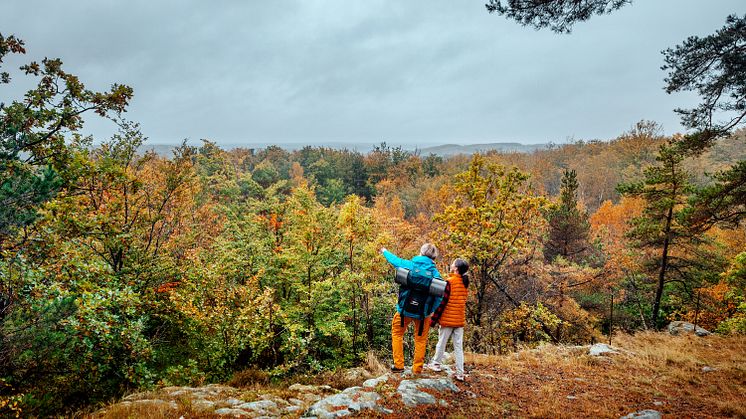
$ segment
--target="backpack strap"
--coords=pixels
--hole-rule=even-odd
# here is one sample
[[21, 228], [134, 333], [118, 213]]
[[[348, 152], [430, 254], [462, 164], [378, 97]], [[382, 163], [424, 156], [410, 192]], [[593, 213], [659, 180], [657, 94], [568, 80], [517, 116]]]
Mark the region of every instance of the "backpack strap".
[[420, 317], [421, 317], [418, 330], [418, 336], [422, 336], [423, 331], [424, 327], [425, 317], [424, 315], [426, 307], [429, 304], [427, 303], [430, 299], [429, 295], [425, 302], [420, 308]]

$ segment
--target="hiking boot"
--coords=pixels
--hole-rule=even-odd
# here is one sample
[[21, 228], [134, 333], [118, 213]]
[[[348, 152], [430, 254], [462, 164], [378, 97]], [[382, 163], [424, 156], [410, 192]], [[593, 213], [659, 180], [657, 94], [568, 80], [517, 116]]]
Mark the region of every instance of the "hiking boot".
[[434, 372], [441, 372], [442, 370], [442, 368], [440, 364], [436, 364], [435, 363], [431, 364], [426, 364], [425, 367], [426, 368]]
[[394, 373], [400, 373], [404, 372], [404, 368], [398, 368], [394, 366], [391, 367], [391, 372]]
[[465, 376], [460, 374], [456, 375], [455, 374], [455, 378], [457, 381], [464, 382], [465, 380]]

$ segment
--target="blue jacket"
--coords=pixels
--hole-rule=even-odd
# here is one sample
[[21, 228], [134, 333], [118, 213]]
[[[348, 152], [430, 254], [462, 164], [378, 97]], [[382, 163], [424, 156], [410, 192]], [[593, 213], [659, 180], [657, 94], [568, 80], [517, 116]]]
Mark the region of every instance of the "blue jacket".
[[[387, 250], [383, 252], [383, 254], [387, 261], [396, 268], [400, 267], [412, 270], [415, 268], [419, 268], [428, 271], [432, 271], [435, 278], [442, 278], [433, 260], [426, 256], [419, 255], [414, 257], [410, 260], [400, 258]], [[441, 297], [430, 296], [430, 300], [428, 305], [428, 309], [425, 314], [425, 317], [432, 315], [440, 304], [443, 298]], [[399, 294], [399, 300], [397, 304], [397, 312], [402, 313], [402, 308], [406, 294], [402, 294], [408, 292], [401, 287]]]

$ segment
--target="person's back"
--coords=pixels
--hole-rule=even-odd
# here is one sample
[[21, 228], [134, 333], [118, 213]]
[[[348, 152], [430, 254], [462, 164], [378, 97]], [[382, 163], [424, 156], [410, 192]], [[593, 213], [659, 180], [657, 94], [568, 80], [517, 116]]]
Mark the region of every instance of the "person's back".
[[[415, 350], [412, 371], [416, 374], [421, 372], [424, 360], [430, 321], [429, 317], [437, 308], [442, 298], [428, 295], [424, 301], [424, 306], [420, 306], [417, 311], [411, 308], [412, 295], [414, 291], [403, 286], [399, 290], [399, 299], [397, 305], [397, 310], [392, 321], [392, 348], [394, 363], [392, 370], [396, 372], [404, 371], [403, 336], [409, 323], [415, 323]], [[397, 268], [404, 268], [412, 271], [417, 269], [429, 272], [434, 278], [442, 278], [433, 260], [437, 257], [437, 248], [429, 242], [421, 246], [420, 255], [414, 257], [410, 260], [400, 258], [384, 248], [380, 250], [388, 262]]]
[[457, 328], [465, 326], [465, 319], [466, 305], [468, 294], [468, 289], [464, 284], [464, 280], [458, 272], [452, 272], [447, 279], [449, 291], [449, 297], [447, 302], [444, 306], [442, 314], [439, 317], [438, 322], [441, 326]]
[[[440, 302], [441, 298], [429, 294], [425, 292], [418, 292], [408, 287], [400, 287], [397, 307], [397, 311], [401, 316], [401, 324], [403, 327], [404, 317], [408, 317], [420, 320], [430, 316], [437, 308]], [[437, 278], [441, 277], [434, 262], [430, 257], [422, 255], [415, 256], [410, 260], [400, 258], [386, 250], [383, 254], [389, 262], [396, 268], [403, 268], [407, 269], [411, 272], [426, 272], [430, 277]]]

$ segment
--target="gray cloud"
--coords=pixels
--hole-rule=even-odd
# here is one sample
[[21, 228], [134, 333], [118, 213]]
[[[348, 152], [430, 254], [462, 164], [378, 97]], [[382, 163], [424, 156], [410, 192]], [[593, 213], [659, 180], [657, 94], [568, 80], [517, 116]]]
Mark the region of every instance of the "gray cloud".
[[[690, 35], [708, 35], [723, 25], [726, 15], [742, 11], [741, 0], [710, 2], [695, 0], [639, 1], [609, 16], [598, 17], [577, 26], [570, 36], [535, 31], [486, 12], [481, 2], [316, 1], [115, 1], [87, 0], [74, 2], [11, 0], [4, 3], [0, 23], [2, 34], [14, 33], [26, 40], [30, 57], [58, 56], [91, 87], [103, 89], [115, 81], [133, 86], [136, 95], [127, 117], [140, 122], [153, 143], [208, 138], [224, 143], [295, 142], [421, 143], [519, 141], [528, 143], [614, 137], [642, 118], [661, 122], [669, 134], [681, 129], [673, 108], [695, 104], [694, 95], [664, 93], [661, 50], [677, 44]], [[12, 86], [0, 87], [2, 98], [18, 97], [29, 84], [18, 77]], [[105, 137], [112, 127], [100, 121], [91, 121], [86, 128], [99, 137]], [[10, 60], [7, 69], [21, 61]]]

